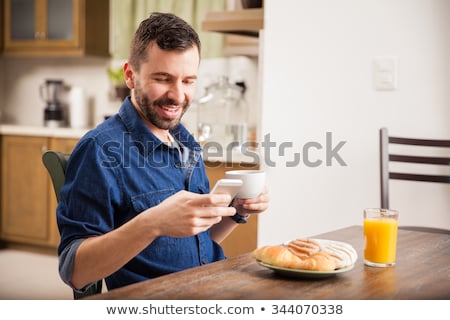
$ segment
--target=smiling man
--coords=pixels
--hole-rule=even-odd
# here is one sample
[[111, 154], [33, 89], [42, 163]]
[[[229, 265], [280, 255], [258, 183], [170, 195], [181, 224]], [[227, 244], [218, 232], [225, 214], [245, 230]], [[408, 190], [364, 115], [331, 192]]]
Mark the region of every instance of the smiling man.
[[57, 220], [61, 236], [61, 241], [58, 249], [60, 274], [62, 279], [77, 292], [85, 292], [97, 281], [104, 278], [109, 290], [162, 275], [225, 259], [223, 251], [219, 244], [238, 224], [240, 216], [262, 213], [268, 207], [268, 195], [266, 190], [254, 199], [240, 199], [232, 203], [240, 210], [228, 205], [231, 201], [228, 195], [209, 194], [209, 184], [202, 159], [200, 146], [179, 121], [188, 109], [193, 98], [200, 59], [200, 41], [196, 32], [186, 22], [172, 14], [154, 13], [140, 24], [132, 41], [129, 61], [124, 64], [125, 83], [131, 90], [131, 96], [125, 99], [118, 113], [89, 132], [79, 141], [69, 160], [66, 173], [66, 181], [60, 193], [61, 199], [57, 209]]

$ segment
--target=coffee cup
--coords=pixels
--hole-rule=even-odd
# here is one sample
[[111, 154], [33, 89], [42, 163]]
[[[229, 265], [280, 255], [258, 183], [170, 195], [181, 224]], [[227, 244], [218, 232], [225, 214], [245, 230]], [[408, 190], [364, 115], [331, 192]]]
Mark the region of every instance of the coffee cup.
[[230, 179], [237, 179], [242, 180], [243, 183], [239, 191], [236, 195], [236, 198], [256, 198], [263, 190], [265, 185], [266, 175], [263, 170], [234, 170], [225, 172], [225, 178]]

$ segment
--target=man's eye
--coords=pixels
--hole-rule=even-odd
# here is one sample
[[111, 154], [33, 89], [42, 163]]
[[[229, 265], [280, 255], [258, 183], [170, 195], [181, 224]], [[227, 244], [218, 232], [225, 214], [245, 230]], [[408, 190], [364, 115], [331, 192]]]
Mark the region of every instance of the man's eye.
[[186, 80], [182, 81], [186, 84], [195, 84], [195, 79], [188, 79]]

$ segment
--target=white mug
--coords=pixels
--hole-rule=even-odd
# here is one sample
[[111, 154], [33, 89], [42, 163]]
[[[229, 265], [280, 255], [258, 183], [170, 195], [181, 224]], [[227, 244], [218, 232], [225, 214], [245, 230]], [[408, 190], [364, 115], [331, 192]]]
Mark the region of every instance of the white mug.
[[230, 179], [240, 179], [243, 183], [239, 191], [236, 195], [236, 198], [256, 198], [263, 190], [265, 185], [266, 175], [263, 170], [234, 170], [225, 172], [225, 178]]

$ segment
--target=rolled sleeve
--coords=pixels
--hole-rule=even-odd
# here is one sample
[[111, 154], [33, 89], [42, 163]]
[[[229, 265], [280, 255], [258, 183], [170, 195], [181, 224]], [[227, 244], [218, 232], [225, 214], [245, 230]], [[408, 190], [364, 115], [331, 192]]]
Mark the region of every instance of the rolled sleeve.
[[71, 282], [72, 276], [73, 274], [74, 264], [76, 252], [80, 244], [82, 243], [83, 239], [79, 239], [72, 241], [69, 245], [64, 248], [59, 257], [59, 273], [62, 280], [75, 291], [81, 293], [87, 291], [90, 287], [97, 282], [93, 282], [87, 285], [83, 289], [78, 289], [73, 286]]

